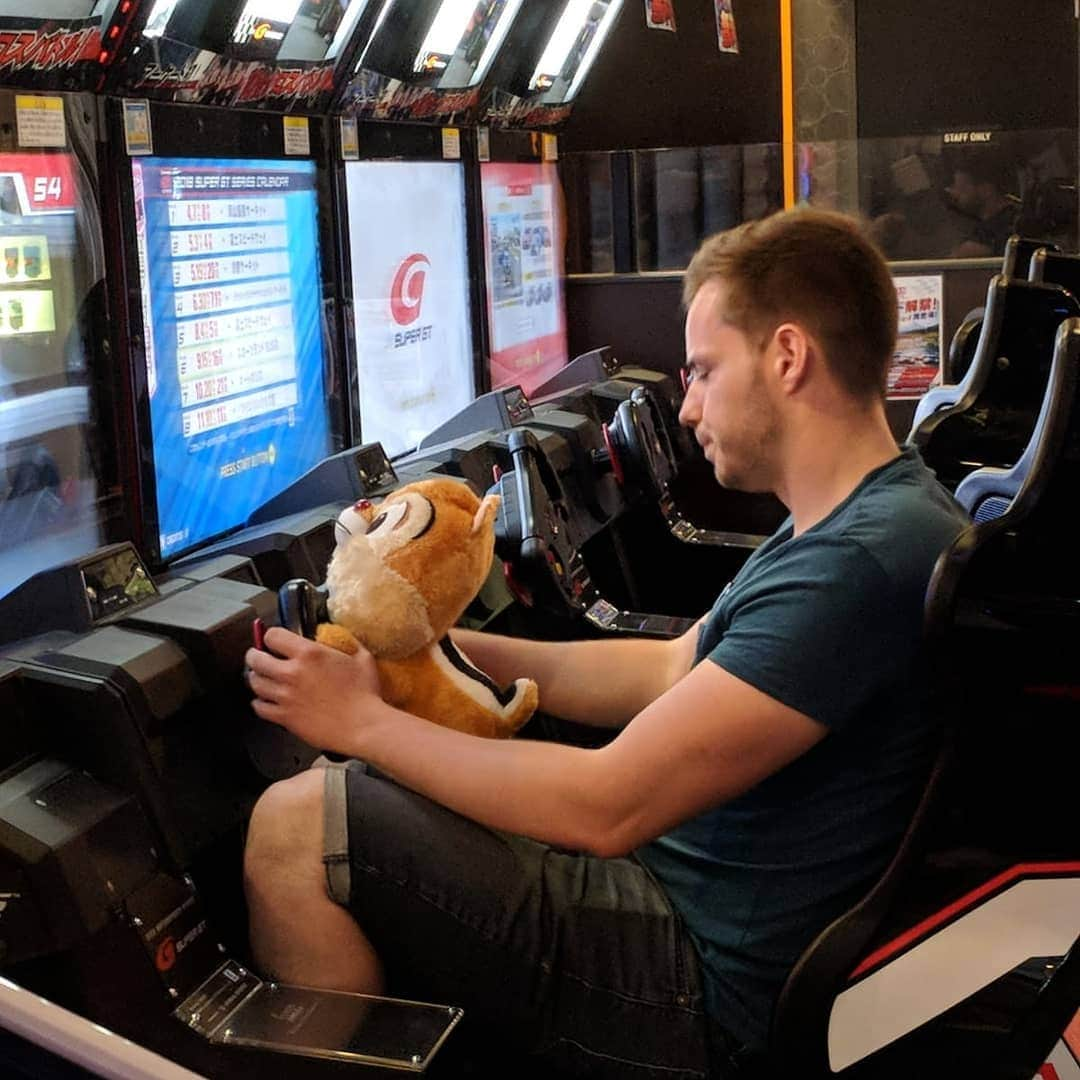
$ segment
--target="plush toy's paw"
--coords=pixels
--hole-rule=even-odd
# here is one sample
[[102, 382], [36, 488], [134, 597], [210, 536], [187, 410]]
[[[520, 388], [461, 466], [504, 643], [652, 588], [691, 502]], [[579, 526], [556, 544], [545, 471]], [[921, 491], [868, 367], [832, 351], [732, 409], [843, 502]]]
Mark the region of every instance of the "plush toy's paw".
[[500, 734], [508, 738], [521, 728], [530, 718], [538, 707], [538, 686], [532, 679], [520, 678], [514, 681], [514, 696], [502, 710]]
[[316, 641], [349, 655], [355, 655], [359, 648], [359, 643], [352, 633], [338, 625], [330, 623], [320, 623], [316, 630]]

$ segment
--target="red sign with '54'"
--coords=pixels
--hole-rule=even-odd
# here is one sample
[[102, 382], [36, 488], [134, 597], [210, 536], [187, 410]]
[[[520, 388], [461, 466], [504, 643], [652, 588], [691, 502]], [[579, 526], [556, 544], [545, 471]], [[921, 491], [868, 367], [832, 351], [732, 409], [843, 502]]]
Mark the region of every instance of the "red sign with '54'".
[[70, 155], [57, 153], [53, 154], [0, 154], [0, 199], [3, 203], [3, 209], [9, 212], [17, 211], [24, 215], [74, 212], [77, 204], [77, 195]]

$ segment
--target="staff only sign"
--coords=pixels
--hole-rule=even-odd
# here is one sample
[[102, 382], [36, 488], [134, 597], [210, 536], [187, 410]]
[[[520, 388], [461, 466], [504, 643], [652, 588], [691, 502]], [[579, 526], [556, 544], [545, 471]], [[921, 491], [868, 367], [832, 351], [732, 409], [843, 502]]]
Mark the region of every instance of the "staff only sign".
[[413, 447], [434, 428], [464, 407], [474, 396], [474, 370], [471, 331], [463, 169], [460, 163], [359, 161], [346, 166], [360, 420], [364, 442], [379, 441], [390, 456]]

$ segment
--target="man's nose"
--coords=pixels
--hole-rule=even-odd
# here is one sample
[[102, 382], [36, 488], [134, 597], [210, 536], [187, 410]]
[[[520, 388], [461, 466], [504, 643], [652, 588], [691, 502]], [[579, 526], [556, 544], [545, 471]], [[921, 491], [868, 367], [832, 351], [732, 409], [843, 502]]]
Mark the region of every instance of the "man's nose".
[[692, 381], [687, 389], [679, 411], [678, 419], [681, 425], [693, 428], [699, 420], [700, 411], [697, 402], [696, 384]]

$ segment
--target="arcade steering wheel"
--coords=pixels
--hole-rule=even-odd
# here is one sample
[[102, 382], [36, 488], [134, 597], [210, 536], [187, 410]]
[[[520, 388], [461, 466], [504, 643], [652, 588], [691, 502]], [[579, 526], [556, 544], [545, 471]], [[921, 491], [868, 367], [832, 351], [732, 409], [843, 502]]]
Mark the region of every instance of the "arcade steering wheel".
[[570, 535], [570, 520], [559, 482], [534, 433], [526, 429], [515, 429], [509, 433], [508, 446], [515, 468], [500, 477], [492, 490], [502, 498], [496, 526], [496, 542], [500, 557], [521, 567], [536, 591], [563, 614], [581, 615], [592, 601], [595, 592], [583, 561]]

